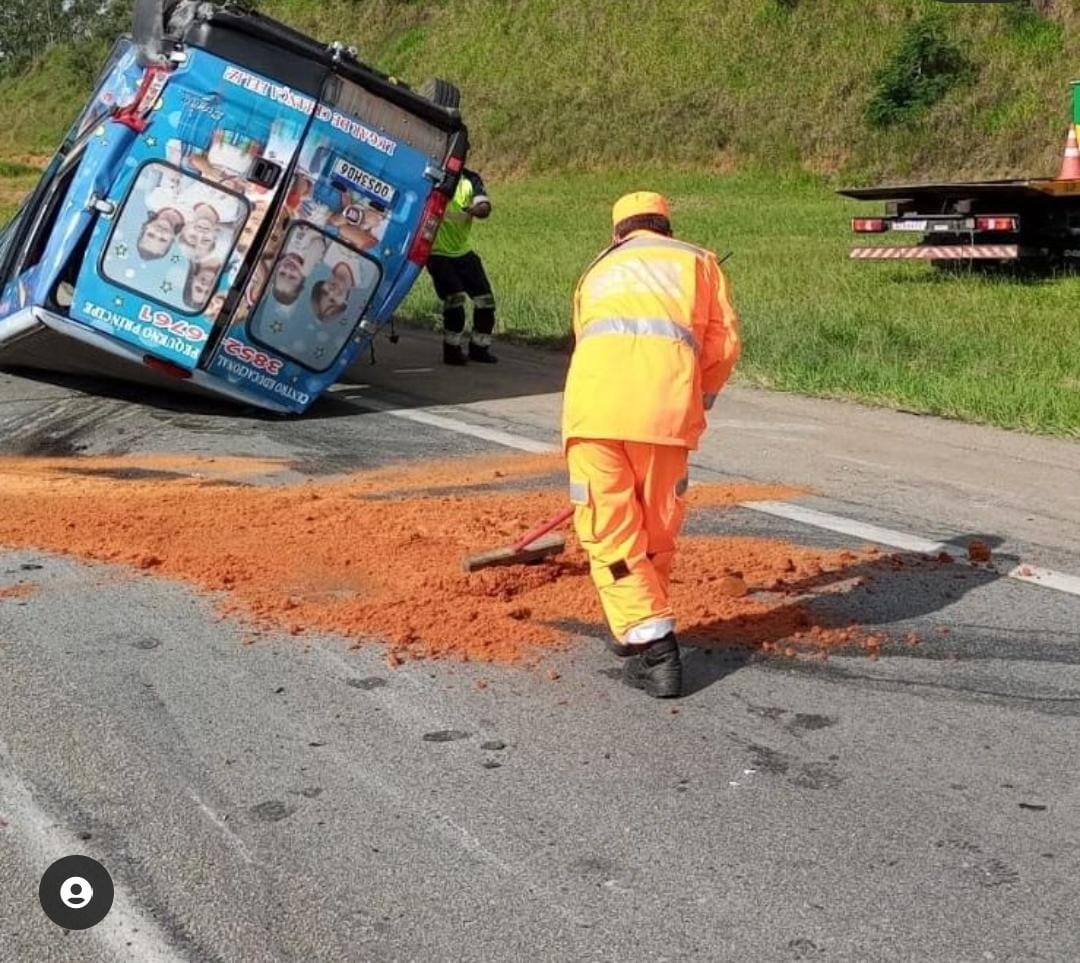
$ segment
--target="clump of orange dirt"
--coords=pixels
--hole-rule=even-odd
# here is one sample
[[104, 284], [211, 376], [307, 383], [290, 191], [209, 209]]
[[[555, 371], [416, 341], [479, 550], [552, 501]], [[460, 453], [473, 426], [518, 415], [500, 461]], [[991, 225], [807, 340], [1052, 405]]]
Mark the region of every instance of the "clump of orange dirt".
[[[457, 459], [386, 467], [349, 476], [297, 484], [282, 483], [283, 463], [239, 459], [153, 458], [0, 459], [0, 545], [53, 551], [85, 559], [128, 565], [149, 575], [176, 578], [219, 595], [222, 610], [260, 628], [337, 633], [358, 640], [388, 640], [391, 659], [452, 657], [491, 662], [531, 661], [539, 649], [565, 646], [575, 635], [574, 623], [603, 623], [585, 558], [571, 537], [566, 554], [542, 565], [461, 573], [463, 556], [506, 543], [566, 504], [565, 489], [550, 478], [565, 471], [560, 457], [554, 455]], [[673, 581], [673, 598], [688, 640], [719, 646], [745, 645], [776, 652], [822, 651], [859, 645], [874, 652], [881, 642], [850, 625], [830, 626], [815, 621], [802, 595], [824, 580], [838, 581], [877, 553], [828, 551], [760, 538], [699, 536], [684, 538]], [[751, 500], [791, 498], [799, 492], [774, 485], [699, 485], [689, 493], [690, 509], [713, 510]]]
[[24, 583], [12, 586], [0, 587], [0, 601], [8, 599], [23, 599], [28, 598], [36, 594], [38, 587], [34, 584]]

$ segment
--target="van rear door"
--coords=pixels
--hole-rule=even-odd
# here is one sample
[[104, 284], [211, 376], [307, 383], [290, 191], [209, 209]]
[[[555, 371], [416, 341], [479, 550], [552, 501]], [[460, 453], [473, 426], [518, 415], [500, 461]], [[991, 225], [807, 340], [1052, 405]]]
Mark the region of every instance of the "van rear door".
[[197, 48], [188, 48], [186, 60], [170, 74], [147, 72], [147, 78], [165, 84], [148, 118], [120, 118], [137, 132], [120, 171], [97, 206], [100, 211], [76, 285], [70, 317], [181, 369], [194, 370], [210, 343], [214, 325], [267, 216], [284, 186], [284, 171], [291, 166], [316, 106], [315, 99]]

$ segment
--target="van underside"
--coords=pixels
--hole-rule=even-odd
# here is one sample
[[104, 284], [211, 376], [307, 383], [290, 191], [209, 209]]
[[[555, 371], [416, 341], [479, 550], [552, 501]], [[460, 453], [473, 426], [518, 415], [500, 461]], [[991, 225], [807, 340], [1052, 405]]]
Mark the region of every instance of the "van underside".
[[258, 407], [282, 414], [291, 414], [290, 409], [263, 397], [248, 396], [234, 387], [216, 379], [206, 386], [202, 383], [205, 375], [197, 370], [184, 378], [172, 376], [147, 365], [138, 353], [62, 317], [39, 309], [29, 309], [0, 322], [0, 370], [25, 370], [63, 374], [96, 379], [105, 378], [209, 398], [227, 398], [235, 402]]

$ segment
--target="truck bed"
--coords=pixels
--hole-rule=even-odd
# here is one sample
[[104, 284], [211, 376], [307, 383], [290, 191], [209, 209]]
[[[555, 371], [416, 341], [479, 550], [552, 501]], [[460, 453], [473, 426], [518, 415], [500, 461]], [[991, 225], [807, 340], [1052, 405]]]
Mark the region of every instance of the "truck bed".
[[837, 192], [843, 196], [864, 201], [882, 200], [887, 201], [903, 200], [920, 203], [982, 198], [1003, 201], [1010, 197], [1020, 200], [1041, 199], [1048, 195], [1057, 196], [1061, 195], [1080, 194], [1080, 181], [1060, 181], [1053, 179], [1012, 179], [1006, 180], [960, 183], [897, 185], [847, 189]]

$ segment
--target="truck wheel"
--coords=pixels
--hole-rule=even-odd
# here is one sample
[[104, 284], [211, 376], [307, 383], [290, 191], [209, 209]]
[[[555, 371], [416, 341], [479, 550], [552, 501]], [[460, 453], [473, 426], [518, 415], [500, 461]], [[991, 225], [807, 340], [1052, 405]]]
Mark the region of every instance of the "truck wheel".
[[445, 80], [436, 78], [430, 79], [420, 86], [418, 93], [441, 107], [455, 110], [459, 108], [461, 98], [460, 91], [456, 86]]

